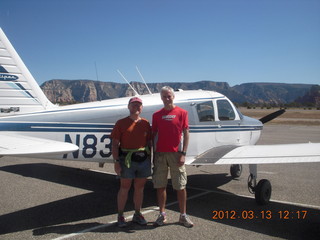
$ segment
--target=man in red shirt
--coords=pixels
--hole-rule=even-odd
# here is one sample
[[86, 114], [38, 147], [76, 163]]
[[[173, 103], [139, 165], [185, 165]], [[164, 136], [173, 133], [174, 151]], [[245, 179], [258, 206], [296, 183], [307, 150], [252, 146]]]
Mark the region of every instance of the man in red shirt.
[[145, 226], [147, 222], [140, 212], [143, 200], [143, 195], [144, 187], [148, 177], [151, 176], [151, 161], [150, 157], [151, 137], [151, 128], [149, 122], [145, 119], [140, 117], [143, 108], [141, 99], [137, 97], [134, 97], [129, 100], [128, 107], [131, 115], [117, 121], [111, 134], [112, 142], [112, 153], [114, 160], [114, 167], [115, 171], [120, 178], [120, 188], [117, 196], [118, 210], [118, 227], [127, 227], [126, 220], [123, 215], [129, 191], [133, 180], [134, 182], [134, 202], [135, 212], [132, 221]]
[[187, 111], [173, 104], [173, 101], [175, 96], [172, 88], [166, 86], [161, 89], [161, 98], [165, 107], [154, 113], [152, 120], [152, 130], [153, 138], [156, 143], [154, 162], [153, 182], [154, 186], [157, 190], [157, 195], [160, 213], [154, 224], [156, 226], [162, 226], [167, 220], [165, 210], [166, 199], [167, 197], [166, 191], [168, 171], [170, 168], [170, 172], [173, 188], [177, 191], [177, 195], [180, 211], [180, 217], [179, 222], [187, 227], [192, 227], [193, 223], [186, 214], [186, 207], [187, 191], [186, 193], [187, 176], [185, 166], [185, 157], [189, 141], [189, 136], [188, 115]]

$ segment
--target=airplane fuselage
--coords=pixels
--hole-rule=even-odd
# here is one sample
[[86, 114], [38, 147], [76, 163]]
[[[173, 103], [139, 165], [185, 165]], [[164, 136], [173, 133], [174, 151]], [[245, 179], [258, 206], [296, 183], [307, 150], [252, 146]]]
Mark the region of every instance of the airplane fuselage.
[[[79, 146], [79, 150], [75, 152], [55, 157], [55, 159], [80, 160], [99, 162], [105, 162], [112, 159], [111, 150], [111, 142], [110, 135], [116, 121], [121, 118], [128, 116], [128, 111], [127, 106], [129, 97], [97, 102], [78, 104], [54, 108], [50, 110], [26, 114], [4, 117], [0, 118], [0, 131], [4, 132], [9, 131], [24, 135], [42, 138], [73, 143]], [[190, 136], [190, 140], [187, 157], [187, 163], [193, 160], [195, 156], [205, 152], [213, 147], [224, 145], [254, 145], [259, 139], [262, 128], [262, 123], [257, 120], [243, 116], [235, 107], [230, 100], [223, 95], [216, 92], [199, 90], [197, 91], [187, 91], [175, 92], [175, 104], [187, 110], [189, 116]], [[153, 113], [164, 106], [158, 94], [140, 96], [143, 101], [144, 105], [142, 116], [151, 122]]]

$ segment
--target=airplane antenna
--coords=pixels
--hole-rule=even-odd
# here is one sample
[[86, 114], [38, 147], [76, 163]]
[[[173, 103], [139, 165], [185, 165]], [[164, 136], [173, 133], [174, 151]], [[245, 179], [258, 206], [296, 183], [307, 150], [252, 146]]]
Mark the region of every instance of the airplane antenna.
[[97, 81], [99, 81], [99, 79], [98, 74], [96, 61], [93, 63], [95, 64], [95, 68]]
[[119, 70], [117, 70], [120, 75], [128, 84], [135, 93], [137, 95], [139, 95], [137, 92], [128, 81]]
[[152, 93], [149, 88], [148, 85], [147, 85], [145, 80], [138, 68], [136, 65], [136, 69], [138, 72], [146, 87], [149, 93], [152, 95]]

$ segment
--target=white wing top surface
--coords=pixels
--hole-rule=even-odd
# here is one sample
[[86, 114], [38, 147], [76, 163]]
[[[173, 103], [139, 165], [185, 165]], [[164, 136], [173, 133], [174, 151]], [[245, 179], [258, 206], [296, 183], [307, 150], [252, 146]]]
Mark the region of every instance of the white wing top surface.
[[78, 146], [70, 143], [62, 142], [51, 140], [20, 135], [6, 134], [0, 134], [0, 156], [20, 156], [35, 157], [43, 155], [54, 155], [67, 153], [72, 152], [78, 150]]
[[233, 146], [223, 146], [216, 149], [214, 148], [201, 155], [195, 158], [196, 160], [188, 164], [197, 165], [227, 164], [263, 164], [286, 163], [318, 162], [320, 162], [320, 143], [304, 143], [302, 144], [290, 144], [268, 145]]

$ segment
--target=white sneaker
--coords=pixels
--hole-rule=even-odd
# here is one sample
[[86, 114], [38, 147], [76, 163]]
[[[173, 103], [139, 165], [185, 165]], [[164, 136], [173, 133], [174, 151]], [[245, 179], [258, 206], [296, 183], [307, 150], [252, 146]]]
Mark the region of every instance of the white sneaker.
[[189, 228], [193, 227], [194, 224], [193, 223], [187, 215], [184, 216], [180, 215], [179, 222], [180, 223], [184, 225], [184, 226]]

